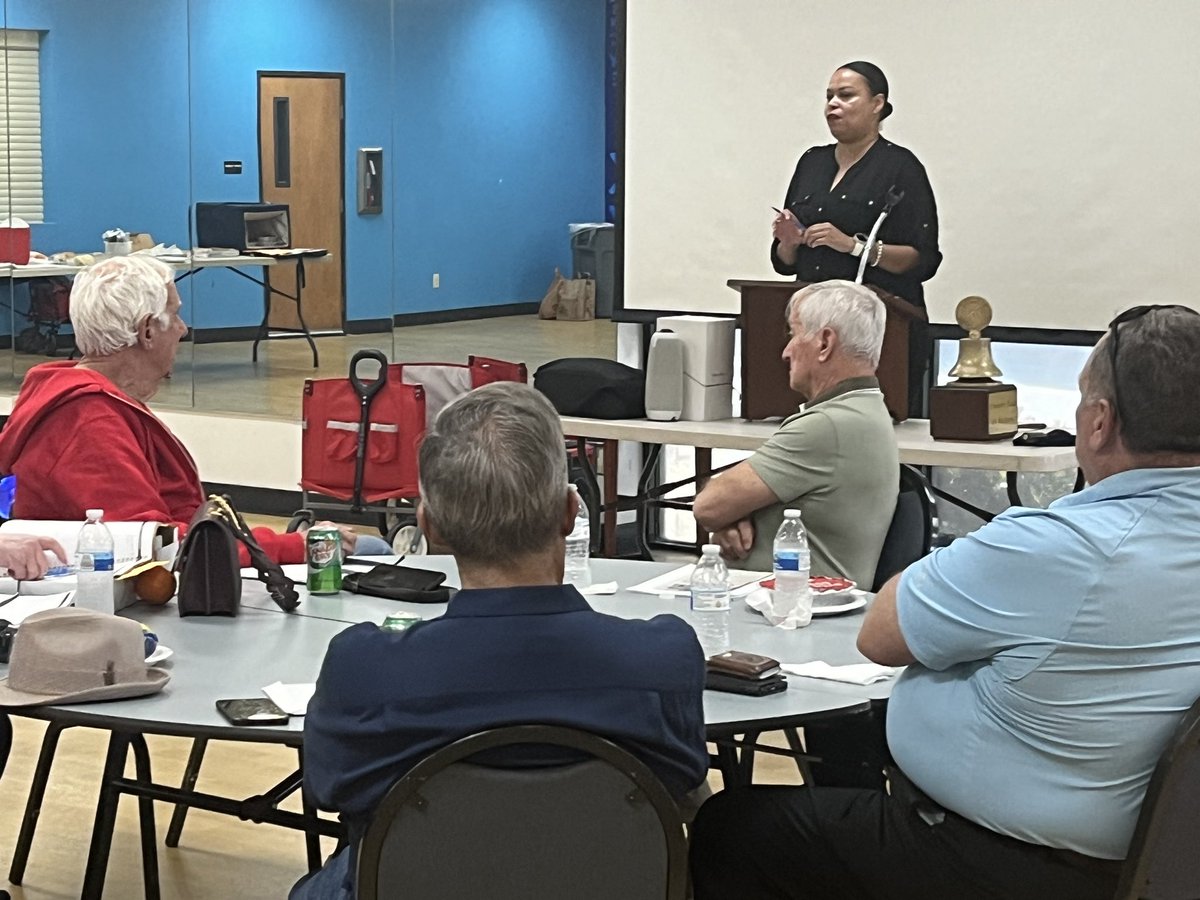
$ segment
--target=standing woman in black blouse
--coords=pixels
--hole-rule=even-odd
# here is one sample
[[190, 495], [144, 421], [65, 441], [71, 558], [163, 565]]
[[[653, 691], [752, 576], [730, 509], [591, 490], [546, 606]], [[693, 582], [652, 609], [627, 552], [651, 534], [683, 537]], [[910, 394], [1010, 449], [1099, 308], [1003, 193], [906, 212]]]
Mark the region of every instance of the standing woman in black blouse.
[[[786, 195], [784, 210], [774, 219], [771, 258], [776, 272], [807, 282], [855, 278], [866, 239], [884, 206], [890, 189], [904, 194], [881, 227], [876, 245], [871, 248], [863, 280], [924, 309], [923, 283], [934, 275], [941, 263], [936, 205], [926, 171], [914, 154], [880, 136], [880, 123], [892, 113], [887, 79], [877, 65], [857, 60], [835, 70], [826, 92], [825, 117], [835, 144], [809, 148], [800, 158]], [[923, 401], [922, 382], [930, 353], [926, 327], [918, 326], [910, 331], [910, 399]]]

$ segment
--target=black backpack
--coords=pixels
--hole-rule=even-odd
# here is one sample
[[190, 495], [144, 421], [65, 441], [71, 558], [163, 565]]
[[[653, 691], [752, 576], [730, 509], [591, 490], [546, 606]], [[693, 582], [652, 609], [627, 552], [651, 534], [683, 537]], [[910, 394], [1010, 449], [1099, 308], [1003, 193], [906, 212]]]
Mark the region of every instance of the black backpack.
[[561, 415], [608, 419], [645, 418], [645, 372], [609, 359], [595, 358], [567, 358], [552, 361], [538, 368], [534, 375], [534, 387], [545, 395]]

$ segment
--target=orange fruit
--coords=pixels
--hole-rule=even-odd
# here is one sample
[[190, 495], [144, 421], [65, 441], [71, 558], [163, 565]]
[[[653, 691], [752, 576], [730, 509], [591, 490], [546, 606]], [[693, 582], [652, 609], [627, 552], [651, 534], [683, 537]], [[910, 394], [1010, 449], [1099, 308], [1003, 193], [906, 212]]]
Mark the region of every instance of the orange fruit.
[[153, 566], [135, 577], [134, 584], [134, 591], [139, 598], [148, 603], [157, 604], [165, 604], [173, 597], [176, 591], [176, 582], [175, 575], [164, 566]]

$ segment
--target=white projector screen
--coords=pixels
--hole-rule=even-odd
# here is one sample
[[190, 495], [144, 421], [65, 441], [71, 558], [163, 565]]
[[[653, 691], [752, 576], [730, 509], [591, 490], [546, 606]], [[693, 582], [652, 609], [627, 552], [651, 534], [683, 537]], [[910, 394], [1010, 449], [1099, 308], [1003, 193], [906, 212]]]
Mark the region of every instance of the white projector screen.
[[884, 136], [914, 151], [927, 169], [938, 204], [943, 264], [925, 287], [931, 322], [949, 323], [957, 300], [976, 293], [992, 301], [995, 326], [1102, 330], [1117, 310], [1141, 303], [1185, 303], [1195, 307], [1199, 284], [1188, 261], [1200, 256], [1200, 84], [1194, 61], [1200, 6], [1195, 0], [1020, 0], [949, 3], [909, 0], [855, 6], [802, 0], [628, 0], [625, 107], [624, 294], [626, 308], [735, 313], [738, 295], [724, 285], [729, 278], [778, 278], [769, 264], [771, 206], [780, 206], [799, 154], [809, 146], [831, 143], [822, 111], [827, 80], [838, 65], [859, 58], [877, 63], [888, 76], [895, 113], [884, 124]]

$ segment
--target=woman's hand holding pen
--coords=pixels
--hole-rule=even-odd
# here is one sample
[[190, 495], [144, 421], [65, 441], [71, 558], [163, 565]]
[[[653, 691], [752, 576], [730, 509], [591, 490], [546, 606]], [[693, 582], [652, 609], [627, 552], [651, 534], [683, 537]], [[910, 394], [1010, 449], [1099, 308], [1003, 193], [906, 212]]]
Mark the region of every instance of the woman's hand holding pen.
[[856, 240], [852, 237], [847, 235], [829, 223], [823, 222], [809, 226], [805, 229], [803, 235], [803, 243], [810, 248], [826, 246], [843, 253], [849, 253], [855, 248]]
[[773, 221], [772, 231], [773, 236], [785, 250], [793, 250], [805, 242], [805, 230], [790, 210], [782, 210], [772, 207], [778, 213]]

